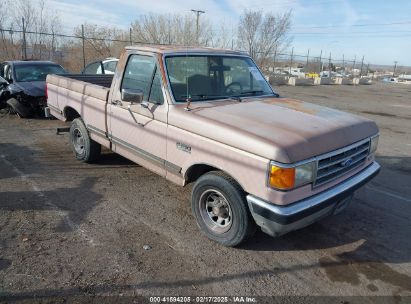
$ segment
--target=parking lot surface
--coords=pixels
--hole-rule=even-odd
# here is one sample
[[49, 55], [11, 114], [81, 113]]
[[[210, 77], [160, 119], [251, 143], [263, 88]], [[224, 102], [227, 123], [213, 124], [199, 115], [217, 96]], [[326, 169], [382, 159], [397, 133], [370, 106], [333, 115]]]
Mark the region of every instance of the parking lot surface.
[[34, 297], [47, 301], [59, 297], [69, 298], [85, 295], [114, 295], [118, 296], [151, 295], [283, 295], [392, 296], [395, 302], [401, 303], [400, 296], [411, 296], [411, 86], [378, 83], [370, 86], [356, 86], [277, 87], [277, 91], [282, 95], [336, 108], [375, 120], [380, 128], [380, 142], [377, 158], [383, 169], [373, 181], [358, 191], [353, 202], [343, 213], [323, 220], [306, 228], [275, 239], [259, 231], [253, 239], [238, 248], [225, 248], [207, 239], [199, 230], [190, 212], [190, 185], [182, 188], [109, 151], [104, 151], [100, 161], [94, 164], [85, 164], [75, 160], [69, 147], [67, 134], [56, 135], [56, 128], [66, 124], [56, 120], [34, 119], [21, 119], [6, 114], [0, 117], [0, 299], [7, 301], [30, 299]]

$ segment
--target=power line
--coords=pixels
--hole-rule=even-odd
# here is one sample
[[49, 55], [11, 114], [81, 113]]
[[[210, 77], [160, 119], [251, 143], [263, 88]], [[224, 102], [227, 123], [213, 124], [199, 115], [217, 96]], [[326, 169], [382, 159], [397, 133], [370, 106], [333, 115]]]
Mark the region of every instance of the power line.
[[404, 22], [400, 22], [380, 23], [376, 23], [360, 24], [356, 24], [345, 26], [347, 25], [339, 25], [319, 26], [308, 26], [294, 27], [294, 29], [310, 29], [321, 28], [319, 29], [325, 28], [329, 28], [348, 27], [356, 27], [375, 26], [383, 26], [398, 25], [411, 24], [411, 21], [405, 21]]
[[290, 34], [299, 35], [324, 35], [331, 34], [335, 36], [340, 36], [340, 34], [344, 35], [345, 34], [350, 34], [348, 35], [355, 34], [384, 34], [403, 33], [411, 33], [411, 31], [382, 31], [384, 32], [378, 31], [367, 31], [363, 32], [351, 32], [343, 33], [345, 32], [340, 33], [330, 32], [290, 32]]
[[[288, 7], [291, 5], [301, 4], [300, 3], [298, 0], [286, 0], [288, 1], [283, 1], [269, 4], [265, 4], [257, 5], [244, 6], [244, 8], [264, 8], [264, 9], [268, 7], [283, 6]], [[315, 2], [311, 2], [310, 5], [311, 7], [316, 6], [327, 4], [331, 4], [329, 3], [336, 4], [334, 3], [345, 1], [343, 0], [331, 0], [329, 1]]]

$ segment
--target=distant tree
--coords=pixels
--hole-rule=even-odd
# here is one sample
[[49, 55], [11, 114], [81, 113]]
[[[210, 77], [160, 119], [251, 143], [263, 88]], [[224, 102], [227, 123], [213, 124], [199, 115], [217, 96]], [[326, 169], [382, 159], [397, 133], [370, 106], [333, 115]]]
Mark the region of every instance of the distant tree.
[[[147, 14], [141, 16], [132, 23], [132, 31], [133, 41], [141, 42], [145, 43], [162, 44], [193, 45], [197, 45], [196, 32], [196, 23], [194, 15], [168, 14]], [[220, 38], [227, 35], [227, 31], [222, 23], [218, 32], [215, 31], [208, 19], [204, 16], [200, 17], [199, 35], [198, 44], [205, 46], [220, 46], [227, 45], [227, 40]]]
[[[28, 52], [28, 58], [39, 59], [52, 59], [54, 49], [58, 42], [59, 38], [52, 35], [46, 35], [43, 33], [51, 33], [56, 29], [61, 27], [60, 17], [57, 13], [49, 9], [45, 0], [30, 1], [24, 0], [0, 0], [0, 27], [6, 30], [0, 31], [1, 47], [2, 52], [0, 52], [1, 57], [8, 57], [3, 59], [20, 59], [22, 56], [22, 47], [23, 39], [22, 34], [14, 31], [23, 29], [23, 17], [26, 31], [35, 33], [26, 33], [26, 44]], [[11, 29], [13, 32], [7, 31]]]
[[291, 26], [291, 11], [281, 14], [264, 13], [260, 11], [245, 10], [240, 17], [238, 33], [238, 48], [247, 50], [251, 57], [252, 57], [261, 67], [276, 50], [279, 53], [289, 46], [290, 41], [289, 34]]

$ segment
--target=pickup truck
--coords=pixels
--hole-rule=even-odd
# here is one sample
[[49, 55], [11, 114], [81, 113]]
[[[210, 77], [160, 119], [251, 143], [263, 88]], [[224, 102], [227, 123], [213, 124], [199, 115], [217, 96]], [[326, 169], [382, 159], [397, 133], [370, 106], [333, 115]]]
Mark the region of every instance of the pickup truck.
[[357, 116], [314, 104], [281, 97], [275, 93], [251, 58], [246, 53], [220, 49], [151, 45], [126, 47], [122, 52], [114, 75], [51, 75], [47, 76], [48, 106], [52, 115], [63, 121], [71, 121], [70, 142], [76, 158], [84, 162], [96, 161], [103, 146], [182, 186], [192, 183], [191, 209], [199, 227], [210, 239], [227, 246], [235, 246], [252, 236], [258, 225], [266, 233], [276, 236], [304, 227], [327, 216], [339, 213], [350, 203], [354, 191], [372, 179], [381, 168], [374, 158], [378, 143], [378, 128], [373, 121]]

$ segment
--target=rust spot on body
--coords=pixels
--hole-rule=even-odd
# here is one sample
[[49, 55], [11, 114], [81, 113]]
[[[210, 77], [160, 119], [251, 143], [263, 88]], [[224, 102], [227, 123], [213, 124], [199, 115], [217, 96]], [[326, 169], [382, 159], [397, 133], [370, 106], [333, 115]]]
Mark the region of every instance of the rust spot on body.
[[266, 104], [271, 104], [284, 107], [287, 108], [301, 112], [313, 115], [317, 113], [318, 113], [319, 110], [307, 103], [300, 101], [292, 99], [283, 98], [277, 99], [279, 98], [269, 98], [271, 99], [266, 99], [262, 102]]

